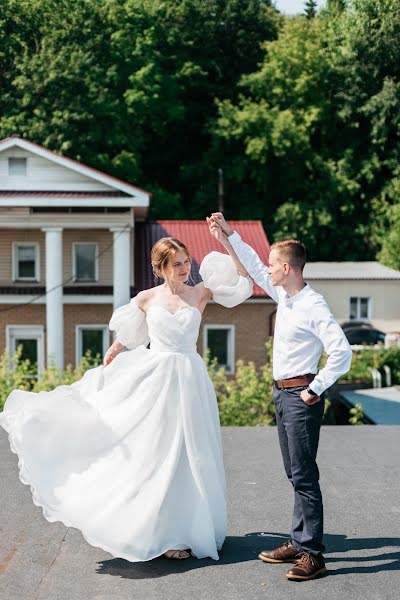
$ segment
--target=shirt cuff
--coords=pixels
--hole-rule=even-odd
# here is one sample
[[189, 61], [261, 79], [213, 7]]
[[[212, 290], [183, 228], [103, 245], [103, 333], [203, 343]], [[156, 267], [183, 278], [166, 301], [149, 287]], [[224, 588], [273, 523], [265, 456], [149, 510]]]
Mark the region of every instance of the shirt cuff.
[[233, 245], [237, 242], [241, 241], [241, 237], [235, 230], [231, 235], [227, 237], [228, 241]]
[[325, 390], [324, 384], [315, 379], [309, 384], [310, 389], [315, 392], [318, 396], [322, 396], [321, 395]]

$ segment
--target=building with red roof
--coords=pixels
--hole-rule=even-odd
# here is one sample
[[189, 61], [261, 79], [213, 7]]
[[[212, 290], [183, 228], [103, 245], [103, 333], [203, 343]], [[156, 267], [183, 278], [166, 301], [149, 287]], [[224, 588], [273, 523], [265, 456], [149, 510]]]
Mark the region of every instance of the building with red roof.
[[[112, 341], [107, 325], [113, 309], [126, 303], [139, 291], [156, 285], [150, 264], [150, 254], [153, 244], [162, 237], [171, 236], [179, 239], [186, 244], [192, 256], [192, 284], [200, 282], [199, 267], [204, 256], [212, 250], [224, 251], [209, 233], [206, 221], [173, 220], [147, 221], [151, 195], [146, 191], [20, 137], [13, 136], [0, 141], [0, 354], [6, 347], [11, 354], [19, 344], [23, 346], [23, 356], [37, 363], [40, 372], [51, 361], [61, 368], [69, 363], [77, 364], [87, 349], [103, 354]], [[243, 304], [229, 310], [210, 301], [204, 314], [198, 345], [199, 352], [204, 353], [207, 346], [232, 373], [237, 359], [252, 360], [259, 365], [265, 361], [265, 342], [271, 331], [271, 318], [275, 306], [262, 289], [255, 285], [253, 296]], [[230, 224], [253, 246], [264, 262], [268, 261], [269, 243], [260, 221], [235, 221]]]

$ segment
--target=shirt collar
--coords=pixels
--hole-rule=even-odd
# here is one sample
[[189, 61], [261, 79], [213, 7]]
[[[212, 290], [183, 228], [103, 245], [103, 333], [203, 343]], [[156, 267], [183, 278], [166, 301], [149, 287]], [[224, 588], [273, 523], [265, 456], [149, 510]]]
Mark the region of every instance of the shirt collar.
[[298, 293], [293, 296], [289, 297], [286, 291], [285, 290], [283, 298], [286, 303], [291, 303], [295, 302], [303, 297], [305, 293], [307, 293], [310, 289], [310, 285], [306, 282], [305, 281], [305, 286]]

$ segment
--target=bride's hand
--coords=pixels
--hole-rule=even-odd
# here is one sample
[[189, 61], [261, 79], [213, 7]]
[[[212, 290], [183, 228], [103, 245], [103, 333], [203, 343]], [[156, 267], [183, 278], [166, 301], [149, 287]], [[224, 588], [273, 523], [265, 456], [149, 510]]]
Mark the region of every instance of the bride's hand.
[[217, 213], [212, 213], [210, 220], [218, 224], [221, 228], [224, 234], [228, 237], [234, 232], [234, 231], [226, 221], [224, 215], [220, 212], [215, 212]]
[[105, 353], [103, 361], [103, 366], [105, 367], [112, 362], [112, 361], [118, 354], [121, 350], [125, 348], [125, 347], [116, 340]]
[[222, 230], [222, 229], [218, 222], [211, 218], [207, 217], [206, 219], [209, 227], [209, 231], [211, 235], [217, 239], [217, 241], [221, 242], [222, 243], [226, 240], [226, 236]]

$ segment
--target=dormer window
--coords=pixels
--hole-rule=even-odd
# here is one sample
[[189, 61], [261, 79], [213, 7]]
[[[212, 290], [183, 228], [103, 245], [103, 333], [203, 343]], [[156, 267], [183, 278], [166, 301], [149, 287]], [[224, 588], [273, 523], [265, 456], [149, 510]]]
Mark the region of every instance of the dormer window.
[[26, 176], [27, 172], [27, 159], [19, 157], [8, 157], [8, 166], [9, 176]]

